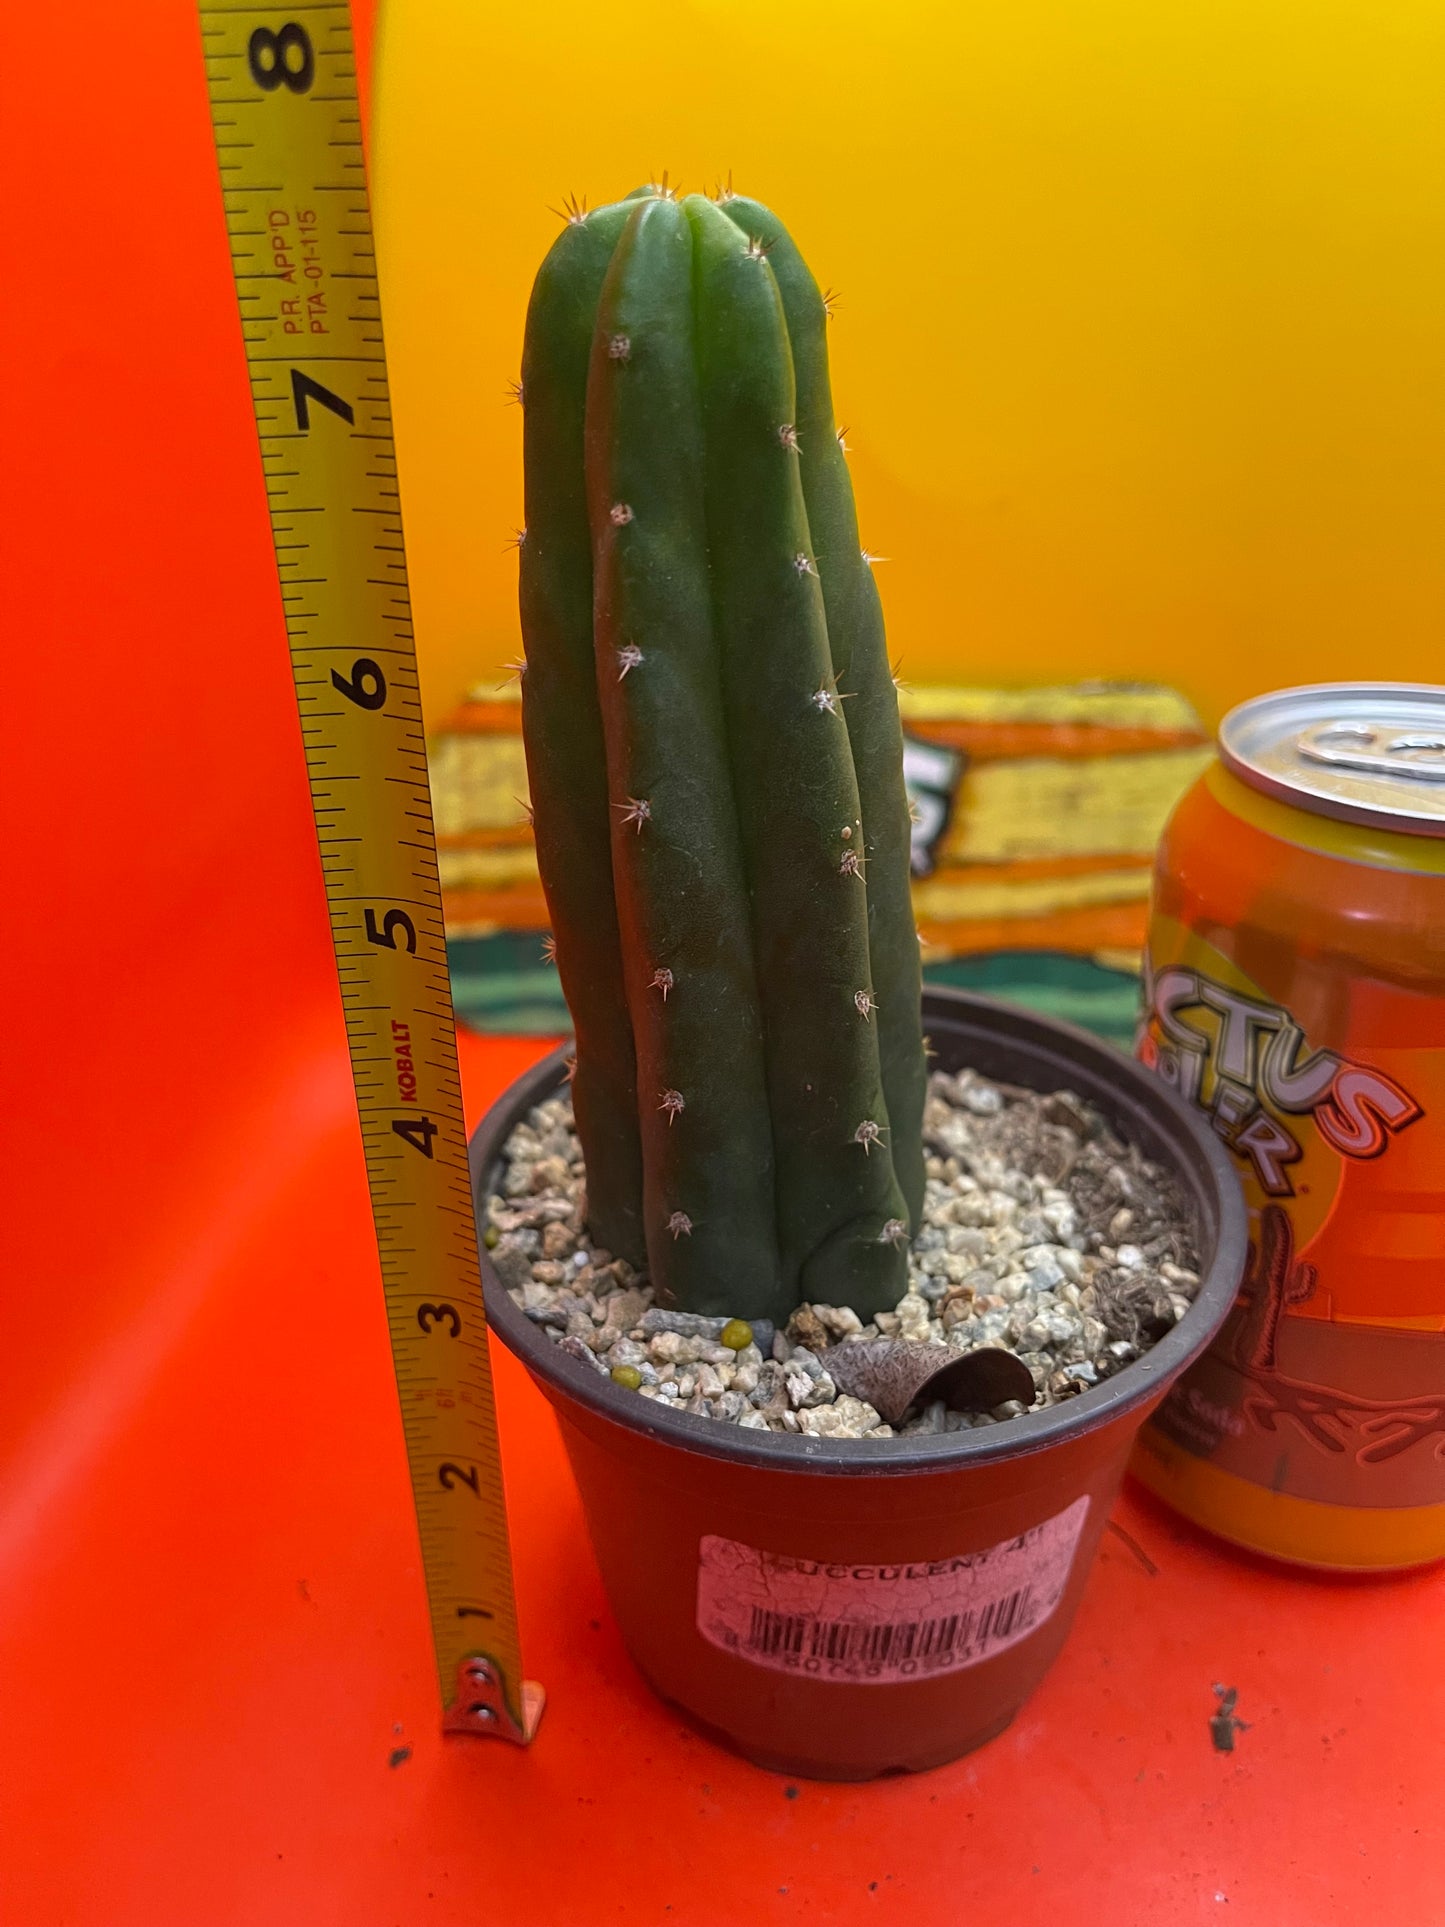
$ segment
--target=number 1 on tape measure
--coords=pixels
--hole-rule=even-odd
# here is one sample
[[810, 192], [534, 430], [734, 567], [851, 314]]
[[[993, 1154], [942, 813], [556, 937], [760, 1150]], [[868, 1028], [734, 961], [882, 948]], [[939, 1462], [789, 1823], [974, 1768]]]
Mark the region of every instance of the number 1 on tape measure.
[[199, 0], [207, 80], [232, 258], [360, 1119], [447, 1729], [530, 1739], [541, 1709], [541, 1690], [522, 1679], [414, 646], [347, 0], [297, 0], [273, 10], [228, 0]]

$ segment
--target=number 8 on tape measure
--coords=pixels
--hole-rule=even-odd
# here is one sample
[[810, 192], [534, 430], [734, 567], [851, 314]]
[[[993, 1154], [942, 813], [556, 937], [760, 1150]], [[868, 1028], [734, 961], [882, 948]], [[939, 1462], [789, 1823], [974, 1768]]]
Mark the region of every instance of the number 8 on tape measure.
[[541, 1690], [522, 1680], [407, 579], [349, 14], [346, 0], [296, 0], [273, 11], [228, 0], [198, 0], [213, 128], [315, 819], [342, 995], [447, 1728], [530, 1739], [541, 1707]]

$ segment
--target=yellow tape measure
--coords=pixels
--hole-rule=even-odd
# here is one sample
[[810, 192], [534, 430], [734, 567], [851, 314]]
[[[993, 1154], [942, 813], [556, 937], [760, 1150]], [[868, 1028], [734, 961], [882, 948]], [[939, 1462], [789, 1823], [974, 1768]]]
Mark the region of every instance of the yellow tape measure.
[[530, 1739], [542, 1701], [521, 1669], [405, 559], [349, 12], [346, 0], [283, 0], [278, 8], [199, 0], [210, 104], [313, 804], [349, 1041], [447, 1728]]

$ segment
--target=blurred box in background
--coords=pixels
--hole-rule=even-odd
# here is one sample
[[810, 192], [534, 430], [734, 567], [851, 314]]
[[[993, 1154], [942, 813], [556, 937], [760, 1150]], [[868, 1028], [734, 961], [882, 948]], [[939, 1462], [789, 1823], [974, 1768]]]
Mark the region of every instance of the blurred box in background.
[[[928, 979], [998, 992], [1087, 1024], [1127, 1044], [1132, 1033], [1152, 852], [1170, 808], [1210, 757], [1209, 740], [1186, 699], [1163, 686], [1083, 684], [1023, 689], [913, 687], [900, 694], [907, 741], [905, 768], [915, 805], [914, 898]], [[569, 1020], [555, 970], [541, 952], [548, 921], [528, 821], [519, 688], [478, 688], [442, 726], [431, 743], [431, 766], [454, 992], [461, 1019], [479, 1030], [565, 1032]]]

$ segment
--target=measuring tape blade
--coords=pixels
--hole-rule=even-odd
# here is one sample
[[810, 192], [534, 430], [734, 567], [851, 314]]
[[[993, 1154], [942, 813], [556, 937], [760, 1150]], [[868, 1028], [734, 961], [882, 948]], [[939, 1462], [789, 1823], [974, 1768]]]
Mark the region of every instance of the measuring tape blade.
[[344, 1009], [447, 1729], [530, 1738], [540, 1711], [540, 1688], [523, 1683], [408, 588], [350, 20], [346, 0], [296, 0], [273, 12], [227, 0], [198, 0], [210, 104], [306, 759]]

